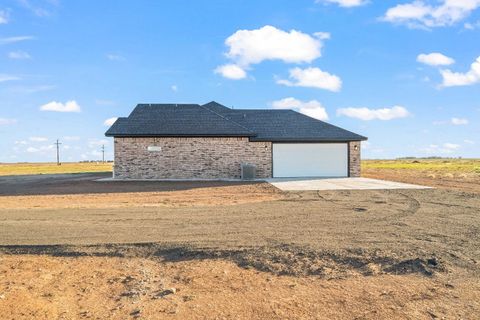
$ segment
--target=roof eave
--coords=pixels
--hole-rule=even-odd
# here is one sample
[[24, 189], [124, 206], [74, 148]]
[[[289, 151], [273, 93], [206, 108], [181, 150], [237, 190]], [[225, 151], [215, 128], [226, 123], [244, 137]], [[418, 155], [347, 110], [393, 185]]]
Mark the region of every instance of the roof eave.
[[211, 137], [246, 137], [250, 138], [256, 136], [253, 134], [124, 134], [108, 133], [108, 130], [105, 134], [105, 136], [110, 137], [121, 137], [125, 138], [130, 137], [171, 137], [169, 138], [176, 137]]
[[253, 137], [255, 138], [250, 138], [251, 141], [256, 142], [284, 142], [297, 143], [306, 142], [313, 143], [317, 142], [319, 143], [346, 142], [365, 141], [369, 139], [367, 137], [349, 138], [273, 138], [269, 137], [263, 138], [257, 138]]

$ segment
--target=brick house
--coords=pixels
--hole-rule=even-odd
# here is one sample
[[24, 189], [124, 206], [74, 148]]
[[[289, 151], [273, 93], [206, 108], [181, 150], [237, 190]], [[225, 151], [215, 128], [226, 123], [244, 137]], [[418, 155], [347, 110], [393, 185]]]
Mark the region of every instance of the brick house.
[[257, 178], [285, 177], [358, 177], [360, 173], [360, 143], [368, 138], [362, 136], [291, 110], [231, 109], [215, 102], [211, 102], [204, 105], [192, 104], [139, 104], [127, 118], [118, 118], [105, 134], [114, 138], [114, 178], [121, 179], [225, 179], [240, 178], [242, 163], [255, 164]]

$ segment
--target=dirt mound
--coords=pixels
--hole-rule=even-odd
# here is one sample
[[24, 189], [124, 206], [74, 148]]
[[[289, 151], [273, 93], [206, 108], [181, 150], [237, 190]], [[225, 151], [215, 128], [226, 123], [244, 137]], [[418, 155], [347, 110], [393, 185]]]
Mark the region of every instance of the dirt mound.
[[346, 250], [334, 252], [330, 251], [317, 251], [295, 246], [281, 246], [270, 248], [262, 248], [249, 251], [249, 250], [244, 251], [235, 255], [233, 260], [243, 267], [253, 267], [258, 270], [265, 271], [280, 275], [287, 275], [302, 276], [315, 275], [327, 278], [340, 278], [352, 275], [364, 275], [366, 276], [384, 274], [417, 274], [431, 276], [436, 272], [446, 271], [446, 267], [435, 257], [420, 257], [404, 260], [400, 260], [391, 256], [386, 256], [385, 253], [375, 252], [367, 252], [363, 250], [361, 253]]
[[173, 247], [152, 243], [130, 245], [118, 244], [87, 246], [12, 246], [0, 247], [0, 253], [7, 254], [26, 254], [49, 255], [61, 257], [75, 257], [88, 256], [134, 258], [159, 258], [163, 261], [172, 262], [213, 259], [232, 261], [240, 267], [248, 269], [250, 268], [277, 275], [304, 276], [309, 276], [313, 275], [331, 279], [359, 275], [367, 276], [385, 274], [415, 274], [430, 276], [437, 272], [447, 271], [446, 266], [441, 259], [433, 256], [417, 257], [406, 259], [395, 258], [395, 254], [377, 251], [355, 250], [342, 250], [336, 251], [316, 250], [306, 247], [291, 245], [283, 245], [235, 250], [219, 250], [194, 248], [190, 246], [180, 247]]

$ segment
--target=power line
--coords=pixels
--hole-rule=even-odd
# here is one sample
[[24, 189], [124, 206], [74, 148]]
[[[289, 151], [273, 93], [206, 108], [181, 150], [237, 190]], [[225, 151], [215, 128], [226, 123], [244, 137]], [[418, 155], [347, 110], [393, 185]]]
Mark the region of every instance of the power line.
[[59, 140], [58, 138], [54, 144], [55, 146], [56, 144], [56, 151], [57, 165], [60, 165], [60, 158], [59, 151], [59, 147], [62, 143], [59, 142]]

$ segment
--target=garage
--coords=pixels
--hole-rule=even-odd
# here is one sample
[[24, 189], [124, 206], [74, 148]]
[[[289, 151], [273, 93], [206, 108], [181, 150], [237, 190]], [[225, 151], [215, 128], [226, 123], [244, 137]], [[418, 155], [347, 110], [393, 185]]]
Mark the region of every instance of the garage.
[[273, 143], [273, 177], [277, 178], [296, 177], [348, 177], [348, 143]]

